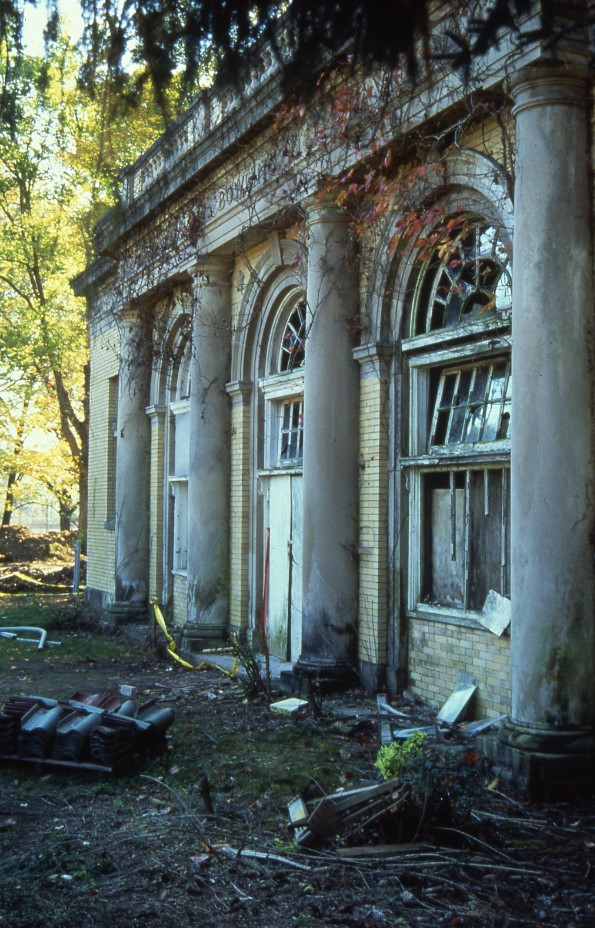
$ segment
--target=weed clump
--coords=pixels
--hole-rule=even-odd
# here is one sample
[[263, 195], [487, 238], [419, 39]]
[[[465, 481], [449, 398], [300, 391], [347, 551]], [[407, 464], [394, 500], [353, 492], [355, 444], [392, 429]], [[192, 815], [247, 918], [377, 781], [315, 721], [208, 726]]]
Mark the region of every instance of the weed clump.
[[379, 770], [385, 780], [398, 779], [404, 779], [423, 763], [424, 757], [424, 747], [427, 736], [422, 732], [417, 732], [401, 743], [395, 741], [380, 748], [377, 755], [374, 766]]
[[474, 797], [483, 787], [480, 766], [476, 753], [456, 745], [435, 744], [422, 732], [417, 732], [403, 742], [393, 742], [380, 748], [376, 756], [375, 765], [385, 780], [397, 779], [407, 791], [407, 800], [400, 812], [398, 824], [399, 840], [411, 839], [412, 834], [416, 837], [422, 832], [429, 832], [436, 828], [465, 823]]

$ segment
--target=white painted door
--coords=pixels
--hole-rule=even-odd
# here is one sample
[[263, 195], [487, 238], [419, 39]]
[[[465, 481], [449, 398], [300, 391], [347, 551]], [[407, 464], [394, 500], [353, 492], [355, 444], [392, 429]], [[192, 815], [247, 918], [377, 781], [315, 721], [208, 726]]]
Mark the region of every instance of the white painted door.
[[268, 597], [266, 615], [266, 624], [270, 653], [283, 660], [297, 660], [301, 650], [301, 605], [302, 507], [301, 503], [302, 495], [301, 476], [280, 474], [271, 476], [268, 481], [267, 506], [265, 529], [269, 529]]

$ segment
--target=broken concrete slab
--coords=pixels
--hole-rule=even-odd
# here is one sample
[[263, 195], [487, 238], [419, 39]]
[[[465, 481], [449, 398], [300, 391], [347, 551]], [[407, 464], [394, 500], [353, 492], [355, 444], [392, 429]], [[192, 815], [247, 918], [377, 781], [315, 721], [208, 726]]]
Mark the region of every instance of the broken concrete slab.
[[479, 623], [497, 636], [501, 636], [510, 624], [511, 620], [511, 601], [494, 590], [490, 590], [487, 595], [482, 611], [478, 616]]
[[477, 689], [477, 684], [468, 674], [464, 673], [461, 677], [455, 688], [440, 710], [437, 717], [440, 722], [444, 722], [452, 725], [459, 721], [469, 706], [471, 700]]
[[438, 729], [438, 725], [433, 725], [429, 726], [420, 726], [397, 730], [393, 732], [392, 739], [395, 740], [404, 740], [419, 732], [432, 736], [436, 736]]
[[465, 731], [470, 734], [477, 734], [486, 731], [490, 729], [499, 727], [502, 721], [504, 721], [507, 717], [505, 714], [497, 717], [485, 719], [477, 720], [469, 723], [464, 726]]
[[379, 712], [403, 718], [407, 718], [408, 714], [394, 708], [388, 704], [386, 696], [383, 694], [377, 694], [377, 707]]
[[308, 706], [308, 700], [291, 697], [270, 704], [270, 709], [276, 712], [289, 715], [294, 715]]

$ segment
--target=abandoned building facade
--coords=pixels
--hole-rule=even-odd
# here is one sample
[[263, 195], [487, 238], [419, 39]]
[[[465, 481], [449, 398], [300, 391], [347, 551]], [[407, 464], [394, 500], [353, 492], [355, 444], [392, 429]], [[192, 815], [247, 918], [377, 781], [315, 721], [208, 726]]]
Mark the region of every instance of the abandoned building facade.
[[255, 52], [244, 86], [205, 91], [178, 122], [122, 178], [121, 203], [97, 229], [97, 260], [74, 282], [91, 306], [91, 359], [88, 562], [87, 598], [121, 621], [142, 621], [156, 599], [189, 651], [238, 634], [294, 665], [297, 672], [335, 679], [356, 674], [366, 688], [407, 686], [436, 706], [466, 672], [476, 680], [478, 715], [509, 715], [499, 739], [518, 755], [593, 758], [595, 642], [593, 618], [592, 212], [588, 48], [581, 33], [572, 31], [551, 50], [506, 41], [476, 63], [469, 83], [437, 64], [414, 85], [401, 75], [355, 74], [338, 64], [325, 67], [307, 106], [288, 105], [278, 64], [265, 48]]

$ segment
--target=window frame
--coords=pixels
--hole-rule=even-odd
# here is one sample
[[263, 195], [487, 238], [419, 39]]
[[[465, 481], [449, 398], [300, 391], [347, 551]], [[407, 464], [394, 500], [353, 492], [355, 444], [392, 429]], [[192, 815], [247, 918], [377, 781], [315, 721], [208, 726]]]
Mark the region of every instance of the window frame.
[[303, 459], [296, 460], [281, 464], [279, 459], [281, 440], [281, 432], [284, 406], [289, 402], [294, 402], [300, 400], [303, 404], [304, 384], [304, 370], [303, 366], [291, 372], [276, 374], [261, 380], [259, 386], [265, 402], [264, 431], [264, 449], [263, 472], [270, 473], [275, 471], [284, 473], [295, 472], [302, 472]]
[[[506, 579], [510, 556], [506, 546], [510, 528], [509, 519], [510, 491], [509, 473], [510, 459], [510, 436], [489, 441], [431, 445], [433, 423], [441, 378], [452, 369], [477, 366], [497, 360], [511, 361], [510, 309], [481, 318], [471, 318], [455, 326], [438, 328], [416, 334], [416, 312], [428, 313], [420, 301], [424, 293], [424, 274], [431, 265], [431, 259], [420, 268], [411, 306], [409, 324], [410, 334], [401, 341], [401, 361], [406, 388], [404, 392], [407, 427], [403, 432], [403, 445], [400, 461], [400, 468], [408, 501], [408, 534], [405, 601], [406, 614], [411, 617], [426, 618], [469, 627], [482, 627], [477, 618], [481, 610], [467, 606], [469, 563], [464, 564], [465, 580], [465, 600], [463, 607], [423, 602], [425, 581], [424, 560], [427, 549], [429, 527], [425, 507], [426, 479], [433, 474], [465, 472], [465, 507], [472, 498], [470, 489], [472, 472], [502, 471], [501, 497], [501, 580]], [[507, 262], [506, 273], [510, 275], [511, 267]], [[466, 546], [465, 558], [470, 554]]]

